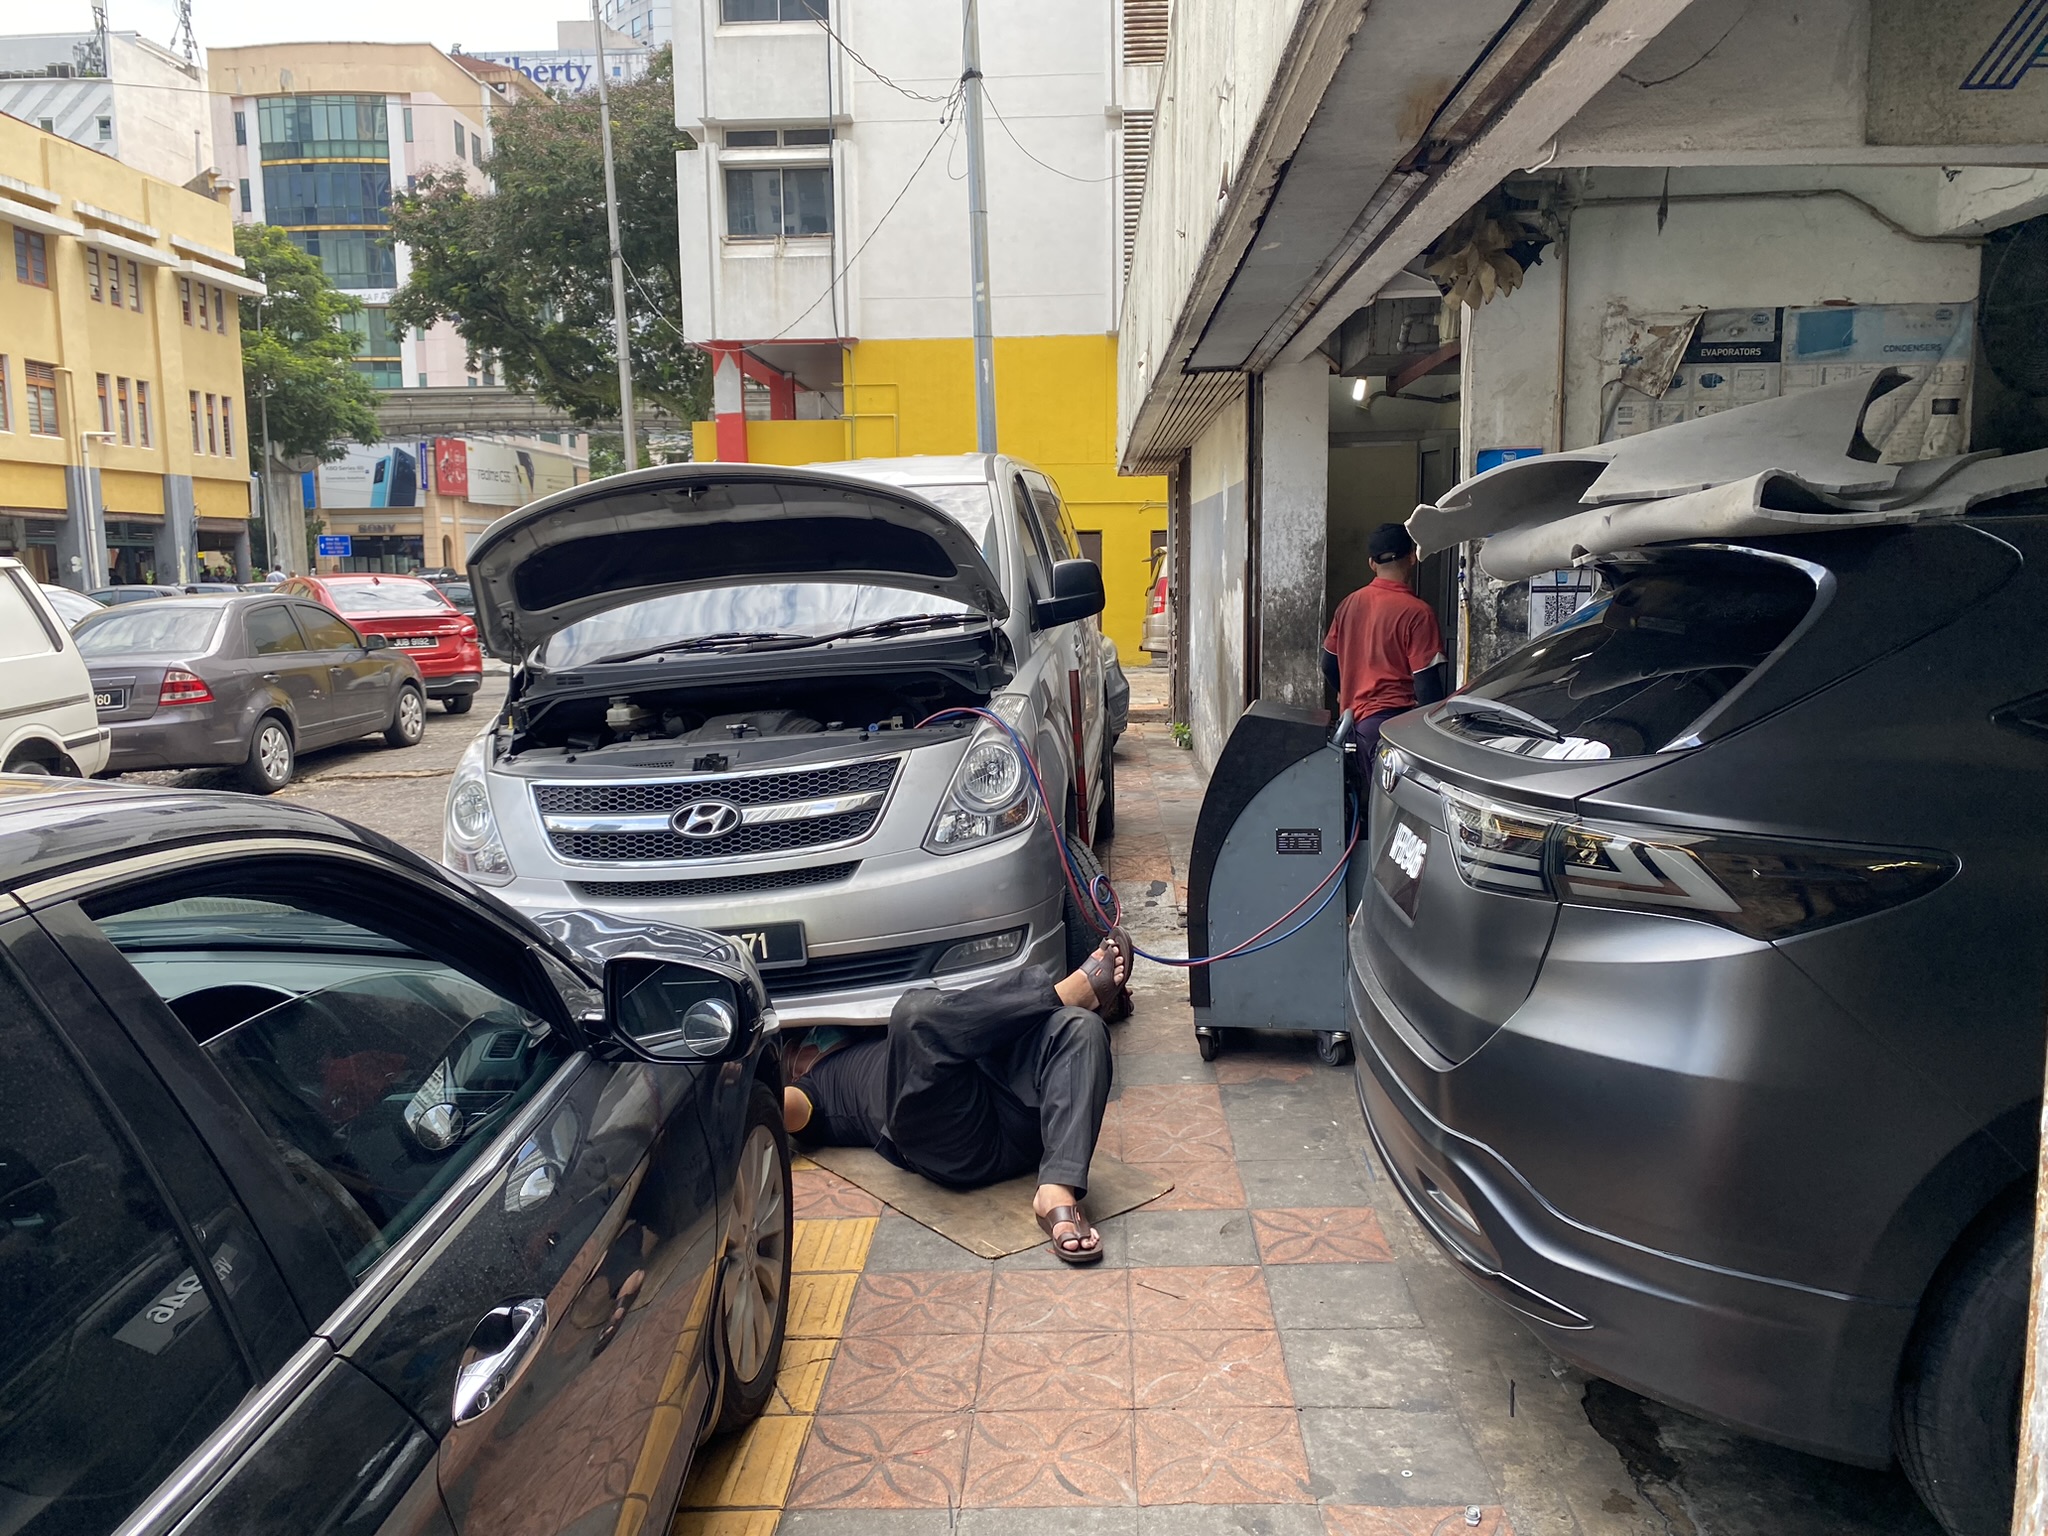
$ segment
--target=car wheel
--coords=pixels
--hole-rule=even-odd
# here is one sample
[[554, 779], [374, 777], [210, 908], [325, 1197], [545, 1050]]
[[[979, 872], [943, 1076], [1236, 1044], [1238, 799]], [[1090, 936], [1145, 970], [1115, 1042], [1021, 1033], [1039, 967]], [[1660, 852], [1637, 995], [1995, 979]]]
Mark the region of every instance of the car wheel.
[[10, 774], [46, 776], [52, 773], [50, 766], [44, 761], [38, 758], [24, 756], [8, 761], [0, 771]]
[[731, 1433], [760, 1415], [772, 1395], [786, 1328], [793, 1245], [791, 1157], [780, 1104], [772, 1090], [758, 1081], [752, 1087], [734, 1191], [731, 1239], [719, 1296], [716, 1343], [722, 1367], [722, 1390], [713, 1433]]
[[291, 734], [283, 719], [274, 715], [267, 715], [258, 723], [241, 776], [243, 786], [251, 792], [265, 795], [275, 793], [291, 781], [295, 767], [295, 756]]
[[474, 694], [463, 693], [446, 696], [442, 701], [447, 714], [456, 715], [468, 713], [472, 707], [474, 700]]
[[2032, 1201], [2016, 1200], [1986, 1227], [1961, 1259], [1952, 1262], [1924, 1300], [1899, 1378], [1894, 1417], [1894, 1447], [1910, 1482], [1950, 1536], [2002, 1536], [2010, 1529], [2018, 1448], [2033, 1227]]
[[[1101, 941], [1104, 930], [1091, 905], [1085, 908], [1076, 902], [1073, 891], [1069, 888], [1063, 896], [1062, 912], [1065, 929], [1066, 963], [1069, 972], [1079, 968], [1090, 956]], [[1075, 841], [1068, 845], [1075, 879], [1085, 892], [1091, 888], [1095, 879], [1103, 874], [1102, 867], [1092, 851]]]
[[397, 748], [409, 747], [419, 744], [424, 732], [424, 702], [419, 690], [408, 684], [401, 686], [392, 722], [383, 734], [387, 745]]

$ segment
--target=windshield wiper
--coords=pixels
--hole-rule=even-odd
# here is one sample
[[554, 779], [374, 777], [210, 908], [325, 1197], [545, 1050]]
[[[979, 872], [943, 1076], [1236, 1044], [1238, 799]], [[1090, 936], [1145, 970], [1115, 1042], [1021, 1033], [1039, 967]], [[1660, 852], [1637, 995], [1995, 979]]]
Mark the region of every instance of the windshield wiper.
[[1530, 735], [1556, 743], [1563, 743], [1567, 738], [1552, 726], [1534, 715], [1495, 700], [1459, 695], [1445, 701], [1444, 713], [1462, 717], [1483, 718], [1514, 733]]
[[971, 612], [959, 614], [929, 613], [897, 616], [818, 636], [793, 639], [791, 645], [818, 645], [849, 638], [868, 638], [919, 632], [939, 628], [959, 626], [983, 621], [986, 615]]
[[778, 632], [723, 632], [668, 642], [596, 658], [591, 664], [601, 665], [627, 662], [663, 654], [723, 648], [729, 646], [792, 638]]

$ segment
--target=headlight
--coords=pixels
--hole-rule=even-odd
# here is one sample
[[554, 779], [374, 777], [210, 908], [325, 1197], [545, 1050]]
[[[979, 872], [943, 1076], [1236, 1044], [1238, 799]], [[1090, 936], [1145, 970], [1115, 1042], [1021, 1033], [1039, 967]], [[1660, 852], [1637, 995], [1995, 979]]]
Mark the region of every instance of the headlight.
[[514, 870], [500, 838], [490, 800], [486, 776], [491, 737], [488, 732], [474, 740], [458, 764], [445, 806], [443, 864], [485, 885], [504, 885], [513, 878]]
[[1024, 763], [1008, 736], [993, 726], [983, 726], [964, 755], [923, 844], [933, 853], [948, 853], [1015, 833], [1030, 823], [1034, 803]]

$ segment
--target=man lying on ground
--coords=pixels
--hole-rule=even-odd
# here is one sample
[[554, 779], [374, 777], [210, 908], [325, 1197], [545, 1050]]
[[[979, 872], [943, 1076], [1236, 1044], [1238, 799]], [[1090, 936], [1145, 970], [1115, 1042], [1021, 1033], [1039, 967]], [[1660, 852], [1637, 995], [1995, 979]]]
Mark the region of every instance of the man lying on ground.
[[1111, 1080], [1111, 1054], [1104, 1017], [1127, 1014], [1131, 941], [1114, 928], [1087, 962], [1056, 985], [1043, 967], [1029, 966], [1006, 978], [958, 992], [916, 987], [898, 999], [883, 1039], [805, 1046], [792, 1060], [793, 1083], [783, 1091], [786, 1129], [814, 1144], [871, 1146], [891, 1162], [947, 1187], [976, 1189], [1038, 1169], [1034, 1210], [1059, 1259], [1077, 1266], [1101, 1261], [1101, 1238], [1081, 1208]]

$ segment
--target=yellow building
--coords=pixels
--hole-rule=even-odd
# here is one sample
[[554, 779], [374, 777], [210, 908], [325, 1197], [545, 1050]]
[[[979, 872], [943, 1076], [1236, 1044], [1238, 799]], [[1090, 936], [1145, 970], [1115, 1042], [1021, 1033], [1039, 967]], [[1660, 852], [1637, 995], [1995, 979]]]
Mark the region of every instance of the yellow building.
[[205, 567], [247, 570], [251, 500], [237, 298], [264, 293], [235, 256], [228, 206], [10, 117], [0, 118], [0, 352], [0, 552], [16, 554], [43, 580], [88, 591], [115, 581], [194, 581]]

